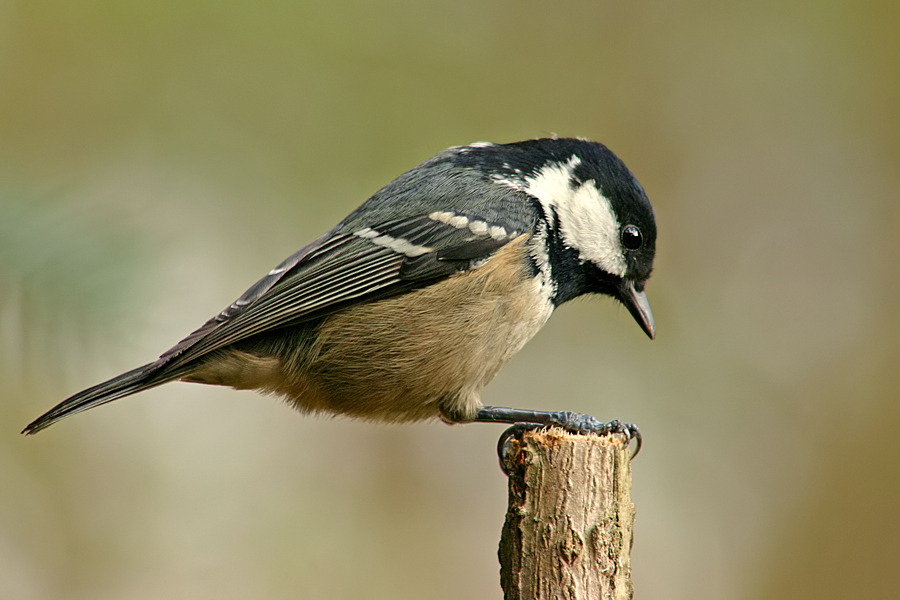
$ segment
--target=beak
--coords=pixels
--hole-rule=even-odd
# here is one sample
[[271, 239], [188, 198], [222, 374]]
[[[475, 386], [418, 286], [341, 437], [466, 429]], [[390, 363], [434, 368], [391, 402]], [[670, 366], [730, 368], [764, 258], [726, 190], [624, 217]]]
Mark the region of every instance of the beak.
[[619, 293], [619, 299], [628, 309], [632, 315], [650, 339], [654, 339], [655, 335], [655, 326], [650, 306], [645, 293], [636, 291], [634, 285], [634, 281], [623, 280], [618, 289]]

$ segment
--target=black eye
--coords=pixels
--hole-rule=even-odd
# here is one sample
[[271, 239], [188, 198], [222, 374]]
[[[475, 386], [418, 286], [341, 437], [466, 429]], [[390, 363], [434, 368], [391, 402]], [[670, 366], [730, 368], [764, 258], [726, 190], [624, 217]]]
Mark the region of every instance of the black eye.
[[629, 250], [638, 250], [643, 244], [643, 236], [639, 229], [633, 225], [628, 225], [623, 228], [621, 235], [622, 245]]

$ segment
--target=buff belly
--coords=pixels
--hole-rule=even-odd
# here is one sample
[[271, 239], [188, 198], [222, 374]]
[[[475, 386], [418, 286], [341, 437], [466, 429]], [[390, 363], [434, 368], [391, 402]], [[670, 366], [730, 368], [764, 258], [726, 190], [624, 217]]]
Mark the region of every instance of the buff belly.
[[507, 362], [545, 323], [553, 309], [540, 277], [534, 278], [527, 266], [525, 235], [499, 250], [485, 264], [416, 291], [372, 303], [354, 305], [330, 315], [316, 329], [309, 342], [274, 355], [235, 350], [224, 352], [184, 379], [280, 394], [302, 412], [327, 412], [385, 421], [406, 421], [440, 417], [451, 422], [469, 422], [481, 406], [480, 392]]

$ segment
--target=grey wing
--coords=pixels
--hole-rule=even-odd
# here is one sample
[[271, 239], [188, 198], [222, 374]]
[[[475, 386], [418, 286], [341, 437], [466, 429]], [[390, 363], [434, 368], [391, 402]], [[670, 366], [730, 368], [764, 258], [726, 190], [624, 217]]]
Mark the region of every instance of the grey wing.
[[471, 268], [507, 243], [533, 228], [520, 217], [515, 225], [489, 222], [483, 219], [446, 212], [433, 212], [424, 215], [393, 220], [376, 226], [352, 226], [323, 236], [290, 257], [255, 284], [228, 308], [199, 328], [155, 361], [82, 391], [66, 399], [26, 427], [24, 433], [32, 434], [68, 416], [159, 385], [190, 373], [197, 359], [228, 345], [261, 333], [319, 317], [350, 303], [366, 301], [403, 293]]
[[369, 227], [326, 235], [294, 254], [259, 281], [230, 306], [161, 356], [156, 365], [168, 372], [210, 352], [258, 334], [323, 316], [349, 304], [401, 294], [470, 268], [525, 232], [519, 223], [518, 228], [449, 212], [434, 212], [429, 214], [395, 220]]

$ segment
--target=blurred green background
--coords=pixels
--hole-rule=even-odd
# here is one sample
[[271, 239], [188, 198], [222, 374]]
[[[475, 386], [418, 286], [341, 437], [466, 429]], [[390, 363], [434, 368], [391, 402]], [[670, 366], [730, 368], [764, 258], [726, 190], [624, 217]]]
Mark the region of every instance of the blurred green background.
[[897, 302], [900, 291], [900, 3], [886, 1], [672, 2], [396, 1], [2, 0], [0, 18], [0, 599], [501, 598], [496, 551], [506, 504], [505, 482], [493, 454], [500, 427], [426, 424], [393, 427], [298, 416], [277, 401], [245, 392], [173, 384], [68, 420], [33, 439], [17, 435], [22, 426], [71, 393], [151, 359], [226, 305], [280, 260], [323, 232], [386, 182], [446, 147], [481, 140], [504, 142], [552, 134], [585, 136], [608, 144], [635, 171], [656, 207], [660, 233], [656, 272], [648, 290], [658, 326], [658, 341], [648, 342], [627, 313], [609, 300], [589, 299], [565, 306], [484, 393], [490, 404], [577, 410], [640, 423], [647, 443], [633, 470], [637, 517], [632, 569], [638, 599], [895, 598], [900, 588], [900, 427]]

